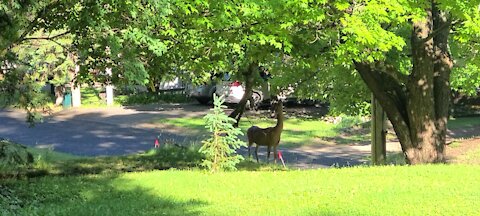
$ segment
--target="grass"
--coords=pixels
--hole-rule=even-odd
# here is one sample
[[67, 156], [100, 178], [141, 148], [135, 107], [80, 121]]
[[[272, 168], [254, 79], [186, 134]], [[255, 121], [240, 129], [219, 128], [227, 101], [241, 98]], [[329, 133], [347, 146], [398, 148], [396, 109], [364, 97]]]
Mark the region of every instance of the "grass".
[[[114, 106], [142, 105], [162, 102], [165, 103], [183, 103], [191, 100], [185, 94], [179, 93], [164, 92], [156, 93], [146, 92], [137, 93], [126, 95], [114, 95]], [[82, 107], [107, 107], [105, 99], [100, 96], [101, 90], [96, 88], [90, 87], [81, 88], [82, 103]]]
[[166, 103], [185, 103], [190, 101], [191, 99], [184, 94], [183, 93], [173, 92], [161, 92], [157, 93], [145, 92], [141, 92], [143, 93], [139, 93], [128, 95], [119, 95], [115, 97], [115, 101], [120, 104], [125, 105], [136, 105], [149, 104], [161, 102]]
[[[185, 148], [181, 148], [174, 146], [164, 146], [158, 149], [153, 149], [147, 152], [143, 153], [120, 156], [81, 157], [77, 156], [53, 151], [45, 149], [27, 148], [34, 156], [34, 163], [29, 166], [19, 166], [3, 170], [0, 174], [0, 178], [14, 178], [35, 177], [49, 175], [68, 175], [91, 174], [114, 174], [126, 172], [136, 172], [152, 170], [162, 170], [174, 168], [177, 169], [197, 169], [203, 159], [203, 155], [198, 152], [198, 148], [194, 147]], [[245, 163], [244, 169], [255, 169]]]
[[[342, 121], [336, 124], [327, 122], [320, 120], [293, 118], [286, 119], [284, 123], [284, 130], [282, 134], [282, 146], [293, 147], [316, 144], [348, 144], [361, 142], [365, 142], [369, 140], [369, 127], [371, 125], [367, 122], [363, 124], [355, 117], [344, 116]], [[203, 133], [207, 130], [204, 127], [204, 120], [200, 117], [187, 117], [183, 118], [174, 118], [157, 120], [153, 122], [184, 128], [197, 133]], [[480, 117], [465, 117], [463, 118], [457, 118], [449, 120], [448, 125], [450, 130], [480, 126]], [[261, 127], [268, 127], [276, 125], [276, 120], [264, 118], [246, 117], [240, 123], [240, 127], [244, 132], [253, 125]]]
[[[101, 93], [100, 89], [95, 88], [91, 87], [85, 87], [81, 88], [81, 99], [82, 107], [85, 108], [107, 107], [106, 100], [106, 99], [101, 97], [100, 95]], [[116, 95], [115, 97], [113, 106], [119, 106], [121, 105], [116, 99]]]
[[46, 162], [54, 162], [70, 160], [83, 158], [84, 157], [76, 156], [71, 154], [58, 152], [51, 150], [53, 149], [45, 148], [41, 148], [27, 147], [28, 151], [33, 155], [36, 160], [42, 160]]
[[480, 117], [460, 117], [462, 118], [458, 118], [450, 119], [448, 122], [448, 128], [451, 129], [458, 129], [462, 128], [471, 127], [480, 126]]
[[480, 210], [480, 200], [477, 196], [480, 192], [480, 167], [463, 165], [426, 165], [424, 166], [402, 166], [364, 167], [299, 171], [285, 171], [231, 172], [211, 174], [201, 171], [180, 171], [176, 170], [126, 173], [115, 175], [90, 175], [59, 177], [51, 176], [26, 180], [13, 180], [3, 182], [4, 191], [10, 199], [2, 201], [5, 205], [0, 211], [18, 215], [477, 215]]
[[[282, 146], [294, 147], [306, 145], [310, 145], [319, 143], [326, 144], [330, 144], [334, 143], [341, 144], [347, 144], [355, 142], [365, 141], [369, 139], [368, 133], [354, 133], [347, 137], [339, 137], [343, 129], [353, 127], [359, 122], [350, 120], [353, 117], [345, 117], [346, 120], [336, 124], [331, 123], [319, 120], [315, 120], [295, 118], [289, 118], [284, 121], [284, 129], [282, 133]], [[184, 118], [174, 118], [157, 120], [154, 122], [158, 123], [167, 124], [183, 128], [200, 133], [206, 132], [203, 119], [199, 117], [186, 117]], [[240, 127], [244, 132], [253, 125], [261, 127], [270, 127], [276, 125], [276, 119], [258, 118], [248, 117], [250, 118], [243, 118], [240, 123]]]

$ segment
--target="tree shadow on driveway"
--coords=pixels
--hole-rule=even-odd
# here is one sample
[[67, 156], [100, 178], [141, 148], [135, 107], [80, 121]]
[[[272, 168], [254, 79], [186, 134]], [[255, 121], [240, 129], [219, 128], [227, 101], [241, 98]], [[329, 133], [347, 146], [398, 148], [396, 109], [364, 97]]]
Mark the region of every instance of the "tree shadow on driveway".
[[88, 115], [98, 116], [97, 119], [88, 119], [81, 115], [66, 119], [48, 118], [42, 123], [37, 124], [33, 127], [29, 127], [25, 120], [18, 115], [13, 115], [14, 111], [0, 111], [0, 137], [7, 138], [16, 142], [34, 147], [51, 148], [57, 151], [69, 153], [84, 156], [113, 155], [122, 155], [142, 152], [153, 148], [155, 138], [160, 135], [160, 143], [165, 143], [172, 140], [185, 143], [194, 142], [195, 138], [182, 135], [165, 132], [160, 133], [160, 131], [153, 129], [136, 128], [112, 123], [101, 117], [102, 113], [92, 113]]

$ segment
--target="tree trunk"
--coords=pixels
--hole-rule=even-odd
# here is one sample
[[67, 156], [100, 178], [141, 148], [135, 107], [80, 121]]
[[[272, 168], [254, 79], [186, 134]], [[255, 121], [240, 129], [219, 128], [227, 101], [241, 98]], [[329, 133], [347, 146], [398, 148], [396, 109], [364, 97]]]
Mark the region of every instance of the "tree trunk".
[[62, 84], [62, 86], [55, 86], [54, 90], [55, 92], [55, 104], [56, 106], [60, 106], [62, 103], [64, 99], [64, 96], [65, 88]]
[[433, 61], [434, 59], [433, 38], [429, 36], [433, 33], [432, 10], [427, 10], [428, 15], [425, 20], [415, 22], [411, 39], [413, 68], [406, 86], [408, 90], [407, 95], [407, 111], [410, 128], [410, 137], [414, 145], [404, 151], [407, 159], [412, 164], [431, 162], [436, 162], [438, 159], [438, 154], [436, 146], [436, 139], [435, 110], [434, 91], [433, 72], [434, 66]]
[[411, 73], [403, 80], [391, 75], [399, 73], [395, 71], [387, 71], [392, 69], [379, 70], [366, 63], [355, 62], [355, 66], [360, 75], [385, 110], [393, 126], [402, 147], [407, 163], [414, 164], [444, 162], [445, 158], [444, 148], [446, 140], [446, 125], [448, 117], [448, 112], [450, 89], [449, 82], [452, 63], [448, 49], [448, 35], [450, 28], [450, 23], [445, 14], [440, 12], [432, 2], [432, 8], [426, 11], [428, 15], [425, 20], [414, 23], [411, 41], [413, 67]]
[[236, 107], [229, 116], [230, 117], [235, 119], [234, 127], [238, 127], [241, 118], [245, 110], [245, 107], [248, 100], [251, 100], [252, 95], [253, 91], [254, 77], [253, 78], [254, 73], [258, 68], [258, 64], [255, 62], [253, 62], [248, 65], [247, 69], [242, 72], [243, 77], [244, 75], [245, 85], [245, 92], [240, 101], [237, 105]]
[[434, 49], [435, 53], [434, 66], [434, 91], [436, 115], [436, 120], [437, 134], [436, 138], [437, 146], [437, 151], [441, 153], [440, 158], [443, 162], [445, 159], [445, 152], [444, 147], [446, 142], [447, 124], [449, 114], [450, 98], [451, 94], [450, 79], [451, 70], [453, 66], [453, 61], [449, 52], [448, 39], [451, 24], [451, 20], [448, 14], [439, 10], [433, 2], [432, 2], [434, 27], [438, 33], [434, 35]]

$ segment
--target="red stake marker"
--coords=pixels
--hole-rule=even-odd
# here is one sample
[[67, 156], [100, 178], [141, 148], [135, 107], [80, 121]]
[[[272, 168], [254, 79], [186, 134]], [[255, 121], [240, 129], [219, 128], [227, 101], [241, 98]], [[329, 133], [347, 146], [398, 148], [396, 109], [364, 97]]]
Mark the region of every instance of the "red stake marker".
[[286, 168], [283, 157], [281, 151], [278, 151], [278, 156], [281, 160], [284, 168]]

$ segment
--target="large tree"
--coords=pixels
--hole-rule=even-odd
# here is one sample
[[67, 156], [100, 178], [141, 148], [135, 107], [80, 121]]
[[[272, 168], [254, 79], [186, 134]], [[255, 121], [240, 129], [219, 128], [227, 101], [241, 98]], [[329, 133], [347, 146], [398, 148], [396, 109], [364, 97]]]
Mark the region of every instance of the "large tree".
[[[440, 162], [445, 160], [445, 145], [450, 98], [450, 79], [454, 61], [449, 45], [453, 43], [458, 46], [462, 43], [471, 46], [478, 46], [473, 43], [480, 34], [478, 30], [479, 14], [479, 1], [421, 1], [417, 2], [401, 1], [390, 1], [386, 3], [379, 1], [365, 1], [350, 5], [352, 10], [343, 17], [343, 26], [341, 31], [346, 37], [338, 49], [357, 71], [368, 87], [379, 100], [392, 124], [401, 144], [406, 159], [409, 164]], [[456, 73], [473, 74], [478, 75], [478, 71], [457, 70]], [[462, 55], [468, 56], [470, 54], [467, 49]]]
[[[1, 68], [0, 87], [4, 93], [9, 93], [8, 98], [14, 98], [12, 102], [28, 110], [27, 120], [32, 123], [39, 115], [35, 113], [36, 109], [43, 106], [47, 100], [38, 97], [42, 95], [40, 90], [47, 80], [53, 78], [56, 82], [74, 82], [78, 84], [89, 82], [108, 82], [134, 84], [145, 84], [149, 81], [150, 75], [147, 70], [154, 71], [159, 68], [158, 64], [152, 64], [150, 60], [163, 55], [172, 44], [169, 34], [171, 30], [167, 16], [172, 13], [169, 1], [94, 1], [45, 0], [41, 1], [1, 1], [0, 6], [0, 56]], [[62, 76], [74, 70], [75, 64], [80, 66], [80, 72], [75, 76]], [[112, 68], [113, 76], [105, 73], [106, 68]]]
[[[272, 71], [278, 78], [280, 84], [296, 85], [302, 90], [302, 85], [319, 87], [314, 92], [321, 96], [335, 91], [356, 88], [360, 93], [365, 85], [379, 100], [391, 122], [402, 146], [407, 162], [411, 164], [441, 162], [445, 161], [445, 149], [452, 71], [455, 77], [473, 77], [468, 82], [457, 79], [452, 80], [464, 90], [478, 87], [478, 59], [477, 59], [480, 17], [479, 1], [467, 1], [438, 0], [408, 1], [403, 0], [391, 1], [365, 0], [363, 1], [263, 1], [256, 3], [248, 1], [251, 15], [260, 8], [259, 14], [268, 15], [266, 19], [259, 18], [254, 27], [250, 27], [244, 32], [235, 32], [236, 34], [255, 35], [269, 34], [267, 38], [282, 39], [280, 45], [288, 45], [288, 50], [274, 50], [274, 56], [268, 60], [260, 58], [264, 64], [277, 69]], [[268, 54], [273, 50], [260, 51], [255, 54], [260, 56]], [[248, 44], [255, 45], [255, 37], [247, 38]], [[332, 77], [329, 82], [321, 82], [324, 77]], [[455, 60], [463, 64], [454, 68]], [[354, 81], [350, 85], [342, 80]], [[220, 32], [220, 38], [228, 34]], [[244, 1], [231, 7], [243, 5]], [[226, 22], [227, 27], [234, 24]], [[356, 81], [362, 79], [363, 85]], [[353, 77], [349, 79], [344, 76]]]

